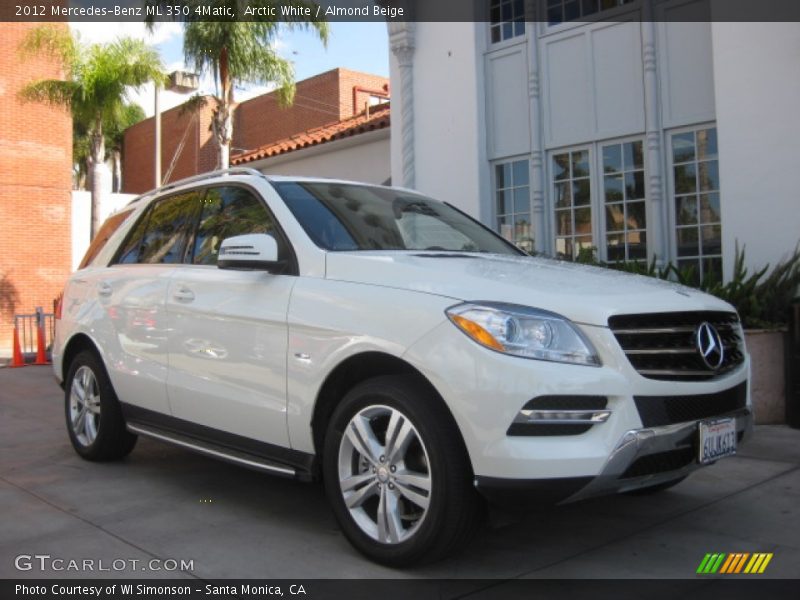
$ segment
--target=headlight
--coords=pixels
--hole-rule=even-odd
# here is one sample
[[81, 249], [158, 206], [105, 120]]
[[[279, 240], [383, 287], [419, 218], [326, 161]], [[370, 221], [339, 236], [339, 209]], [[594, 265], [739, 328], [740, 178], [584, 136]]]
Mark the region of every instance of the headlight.
[[446, 314], [455, 325], [476, 342], [495, 351], [525, 358], [585, 365], [600, 366], [600, 361], [592, 345], [570, 321], [556, 314], [541, 310], [517, 305], [489, 302], [459, 304], [446, 310]]

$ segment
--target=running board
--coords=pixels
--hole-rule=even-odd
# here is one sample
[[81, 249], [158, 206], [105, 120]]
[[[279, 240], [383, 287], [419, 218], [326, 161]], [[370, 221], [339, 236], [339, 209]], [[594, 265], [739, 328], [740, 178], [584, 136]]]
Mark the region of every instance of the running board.
[[165, 431], [148, 425], [128, 423], [126, 428], [132, 433], [166, 442], [202, 454], [252, 469], [286, 477], [305, 479], [304, 474], [299, 474], [295, 468], [251, 454], [235, 450], [170, 431]]

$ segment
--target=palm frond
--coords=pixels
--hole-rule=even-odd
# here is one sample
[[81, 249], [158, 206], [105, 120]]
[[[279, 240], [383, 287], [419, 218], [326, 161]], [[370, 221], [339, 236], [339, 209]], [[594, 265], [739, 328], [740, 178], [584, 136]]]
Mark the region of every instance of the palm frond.
[[51, 106], [70, 109], [80, 97], [80, 91], [79, 87], [75, 82], [51, 79], [45, 79], [32, 82], [23, 87], [19, 92], [19, 97], [22, 101], [42, 103]]
[[180, 106], [178, 115], [182, 116], [195, 113], [208, 105], [208, 96], [203, 95], [198, 93], [199, 94], [194, 94]]
[[21, 42], [19, 50], [22, 57], [26, 58], [36, 55], [43, 54], [58, 61], [66, 70], [70, 70], [79, 60], [82, 48], [78, 40], [72, 36], [67, 29], [50, 24], [32, 29]]

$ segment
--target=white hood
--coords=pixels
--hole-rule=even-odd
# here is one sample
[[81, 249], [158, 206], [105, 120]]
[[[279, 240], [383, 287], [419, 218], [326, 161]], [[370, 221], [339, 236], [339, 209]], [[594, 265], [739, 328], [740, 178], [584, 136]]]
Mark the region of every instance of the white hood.
[[383, 251], [331, 252], [327, 254], [326, 275], [328, 279], [377, 285], [434, 294], [465, 301], [498, 301], [538, 308], [557, 313], [579, 323], [606, 326], [610, 316], [617, 314], [711, 310], [734, 311], [730, 305], [712, 296], [678, 284], [602, 268], [534, 257], [519, 257], [485, 254]]

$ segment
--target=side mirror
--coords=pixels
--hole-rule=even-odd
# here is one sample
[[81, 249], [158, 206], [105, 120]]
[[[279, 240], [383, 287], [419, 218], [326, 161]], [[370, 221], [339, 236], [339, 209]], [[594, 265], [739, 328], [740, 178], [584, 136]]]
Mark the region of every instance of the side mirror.
[[248, 234], [228, 238], [222, 241], [218, 254], [217, 267], [223, 269], [258, 270], [273, 270], [283, 264], [278, 258], [278, 250], [277, 243], [274, 237], [268, 234]]

